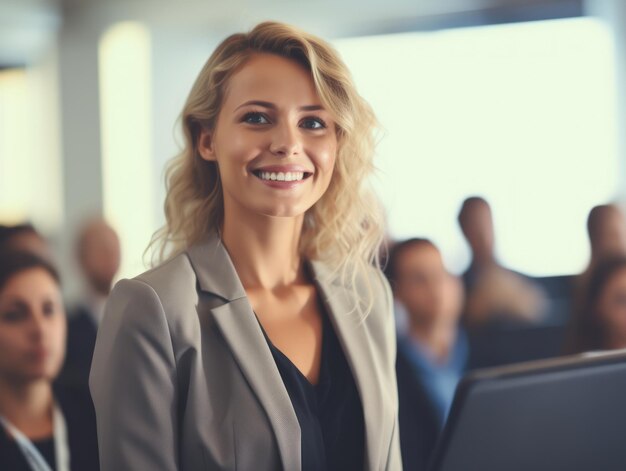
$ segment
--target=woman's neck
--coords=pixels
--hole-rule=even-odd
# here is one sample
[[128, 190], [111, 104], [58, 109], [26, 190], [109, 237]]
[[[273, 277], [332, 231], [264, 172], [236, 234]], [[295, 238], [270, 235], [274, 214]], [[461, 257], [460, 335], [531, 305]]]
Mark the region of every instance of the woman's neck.
[[222, 230], [222, 240], [227, 250], [244, 287], [248, 289], [272, 289], [301, 281], [304, 275], [301, 258], [299, 252], [300, 235], [302, 230], [303, 217], [271, 217], [255, 214], [236, 215], [232, 211], [226, 213]]
[[53, 432], [52, 420], [53, 400], [53, 392], [49, 381], [45, 380], [15, 384], [0, 378], [0, 414], [25, 435], [32, 439], [40, 439], [50, 437]]

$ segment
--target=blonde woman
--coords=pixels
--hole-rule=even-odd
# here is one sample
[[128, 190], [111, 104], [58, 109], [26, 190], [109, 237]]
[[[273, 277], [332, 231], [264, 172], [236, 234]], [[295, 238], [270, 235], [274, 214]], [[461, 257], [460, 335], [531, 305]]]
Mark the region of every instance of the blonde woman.
[[181, 115], [186, 147], [171, 163], [167, 173], [166, 226], [154, 237], [166, 262], [136, 278], [118, 283], [110, 298], [96, 345], [90, 381], [97, 417], [101, 465], [104, 470], [400, 470], [394, 332], [390, 291], [374, 262], [382, 233], [379, 211], [363, 185], [372, 168], [374, 115], [355, 90], [346, 67], [327, 43], [290, 26], [270, 22], [260, 24], [249, 33], [231, 35], [216, 48], [195, 82]]

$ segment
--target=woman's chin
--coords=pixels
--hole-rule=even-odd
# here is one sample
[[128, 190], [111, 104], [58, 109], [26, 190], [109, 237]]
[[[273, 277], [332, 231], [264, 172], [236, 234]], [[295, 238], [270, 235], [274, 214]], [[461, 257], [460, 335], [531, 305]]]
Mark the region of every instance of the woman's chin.
[[300, 205], [281, 205], [279, 206], [271, 206], [263, 208], [259, 211], [262, 215], [273, 218], [298, 218], [304, 215], [308, 208], [303, 207]]

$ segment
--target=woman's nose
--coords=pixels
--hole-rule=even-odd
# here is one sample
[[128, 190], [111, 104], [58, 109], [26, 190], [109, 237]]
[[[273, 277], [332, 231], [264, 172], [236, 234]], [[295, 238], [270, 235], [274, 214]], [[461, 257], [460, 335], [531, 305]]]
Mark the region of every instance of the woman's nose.
[[46, 317], [41, 313], [33, 313], [30, 324], [30, 334], [33, 339], [40, 340], [44, 335], [46, 328]]
[[272, 139], [270, 147], [270, 152], [275, 155], [281, 157], [287, 157], [299, 153], [301, 148], [301, 144], [297, 129], [286, 123], [284, 123], [276, 126], [272, 135]]

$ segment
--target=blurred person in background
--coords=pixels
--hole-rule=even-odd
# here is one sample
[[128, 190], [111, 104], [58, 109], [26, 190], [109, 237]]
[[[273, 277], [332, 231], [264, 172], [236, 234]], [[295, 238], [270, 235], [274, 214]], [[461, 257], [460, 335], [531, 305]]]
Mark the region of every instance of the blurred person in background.
[[465, 370], [468, 354], [468, 342], [459, 325], [463, 302], [463, 289], [461, 281], [446, 271], [440, 251], [432, 242], [426, 239], [415, 238], [398, 243], [391, 248], [387, 270], [395, 298], [404, 309], [408, 324], [405, 332], [399, 334], [396, 366], [399, 396], [400, 438], [404, 468], [408, 470], [425, 470], [430, 456], [447, 417], [457, 384]]
[[87, 388], [90, 368], [96, 340], [97, 331], [103, 316], [105, 304], [112, 287], [114, 278], [119, 269], [121, 261], [120, 241], [114, 229], [104, 220], [100, 218], [95, 218], [86, 222], [81, 228], [78, 233], [75, 250], [77, 260], [83, 276], [83, 295], [68, 317], [68, 332], [66, 361], [60, 377], [60, 382], [81, 386]]
[[622, 256], [626, 256], [626, 218], [617, 205], [613, 204], [597, 205], [590, 212], [587, 219], [587, 229], [590, 246], [590, 258], [587, 267], [574, 281], [575, 297], [575, 311], [579, 312], [584, 307], [584, 303], [587, 296], [586, 292], [589, 281], [596, 266], [605, 259]]
[[604, 204], [593, 207], [589, 213], [587, 220], [587, 231], [590, 247], [590, 258], [585, 270], [574, 278], [572, 283], [573, 289], [573, 305], [570, 310], [566, 347], [567, 352], [581, 351], [584, 346], [581, 335], [581, 325], [589, 323], [590, 310], [589, 300], [592, 295], [589, 291], [592, 278], [597, 268], [605, 261], [626, 257], [626, 217], [616, 204]]
[[496, 258], [494, 228], [491, 209], [487, 201], [480, 197], [470, 197], [463, 202], [458, 218], [459, 224], [472, 252], [472, 262], [463, 277], [466, 292], [465, 321], [470, 328], [476, 328], [486, 324], [498, 323], [531, 324], [540, 321], [546, 309], [546, 299], [540, 288], [529, 279], [502, 266]]
[[57, 272], [49, 262], [31, 253], [13, 251], [0, 253], [0, 469], [15, 471], [46, 470], [67, 471], [89, 471], [99, 469], [94, 410], [89, 397], [84, 390], [73, 390], [52, 384], [62, 364], [65, 350], [66, 321]]
[[24, 223], [17, 225], [0, 225], [0, 251], [23, 251], [35, 254], [48, 260], [52, 260], [52, 252], [46, 240], [35, 228], [31, 223]]
[[589, 277], [584, 299], [582, 301], [581, 308], [571, 322], [570, 336], [568, 346], [568, 353], [577, 353], [591, 351], [621, 349], [626, 348], [626, 256], [617, 256], [605, 258], [597, 262]]
[[590, 260], [586, 269], [583, 273], [583, 277], [589, 276], [599, 262], [605, 259], [620, 256], [626, 256], [626, 220], [623, 213], [616, 204], [607, 204], [596, 206], [590, 211], [587, 222], [587, 227], [591, 253]]

